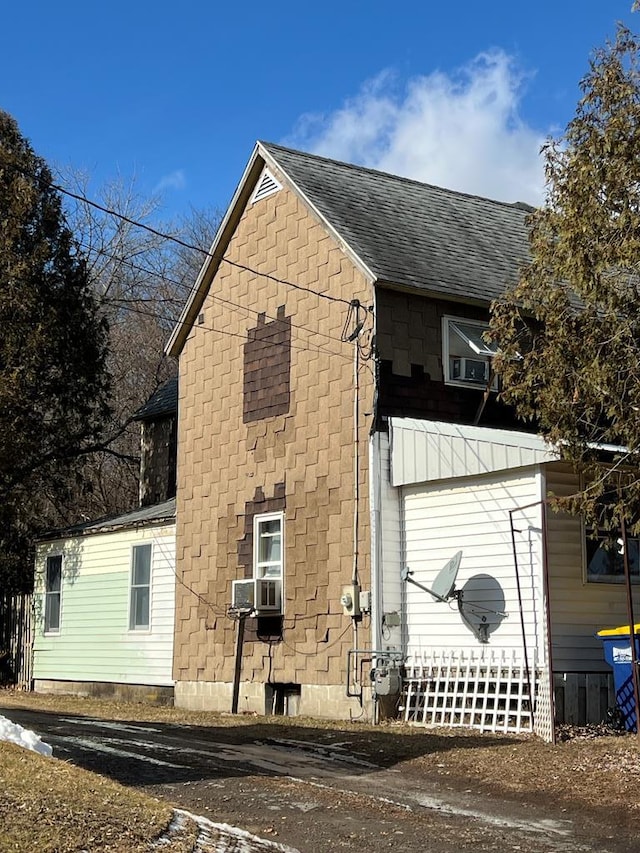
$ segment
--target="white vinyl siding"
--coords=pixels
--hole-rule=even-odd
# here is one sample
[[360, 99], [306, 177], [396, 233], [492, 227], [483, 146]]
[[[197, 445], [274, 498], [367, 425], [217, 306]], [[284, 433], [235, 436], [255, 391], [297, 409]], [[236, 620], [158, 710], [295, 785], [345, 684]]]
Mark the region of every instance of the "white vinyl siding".
[[[552, 632], [554, 651], [554, 667], [555, 671], [582, 672], [610, 671], [603, 658], [602, 643], [595, 635], [601, 628], [610, 628], [628, 624], [625, 584], [586, 582], [585, 565], [584, 530], [580, 517], [550, 512], [548, 522], [548, 549], [552, 613]], [[575, 493], [579, 488], [579, 478], [566, 466], [554, 464], [547, 466], [547, 490], [560, 497]], [[640, 591], [635, 584], [633, 589], [635, 613], [640, 613]]]
[[[458, 550], [462, 550], [462, 559], [455, 588], [466, 590], [465, 601], [474, 602], [485, 608], [507, 612], [506, 618], [490, 617], [495, 626], [489, 637], [489, 647], [522, 650], [523, 645], [509, 511], [540, 501], [542, 482], [537, 466], [480, 477], [463, 477], [452, 481], [411, 486], [402, 489], [406, 565], [413, 571], [412, 578], [429, 588], [438, 572]], [[425, 592], [407, 582], [406, 591], [406, 612], [410, 655], [445, 649], [481, 649], [482, 645], [462, 619], [455, 601], [443, 603], [434, 600]], [[539, 504], [520, 513], [515, 517], [516, 543], [529, 650], [544, 648], [540, 508]]]
[[[35, 581], [42, 590], [47, 554], [64, 553], [62, 580], [63, 619], [59, 636], [43, 634], [44, 613], [38, 613], [38, 626], [34, 643], [34, 679], [91, 681], [166, 686], [172, 685], [173, 634], [175, 606], [175, 524], [76, 537], [38, 546]], [[152, 544], [150, 628], [145, 631], [130, 631], [130, 594], [132, 546]]]
[[508, 469], [528, 467], [557, 459], [557, 453], [539, 437], [534, 434], [444, 422], [425, 421], [408, 418], [390, 418], [391, 447], [391, 483], [396, 486], [484, 474]]

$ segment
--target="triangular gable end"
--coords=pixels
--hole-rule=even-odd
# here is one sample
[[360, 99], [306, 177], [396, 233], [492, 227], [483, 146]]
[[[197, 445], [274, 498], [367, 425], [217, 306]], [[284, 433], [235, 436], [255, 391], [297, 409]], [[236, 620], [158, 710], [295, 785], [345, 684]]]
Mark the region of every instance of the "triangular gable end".
[[258, 141], [212, 244], [208, 257], [202, 267], [177, 323], [165, 348], [165, 354], [175, 357], [179, 357], [190, 330], [193, 326], [240, 218], [247, 205], [282, 189], [284, 184], [273, 176], [275, 171], [285, 179], [288, 187], [294, 191], [317, 217], [353, 262], [371, 282], [377, 278], [326, 218], [317, 209], [280, 165], [265, 145]]

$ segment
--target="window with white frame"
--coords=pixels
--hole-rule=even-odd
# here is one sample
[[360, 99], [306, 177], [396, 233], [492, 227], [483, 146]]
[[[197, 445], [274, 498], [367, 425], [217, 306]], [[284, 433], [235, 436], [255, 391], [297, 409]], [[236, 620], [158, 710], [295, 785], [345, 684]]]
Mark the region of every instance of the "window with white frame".
[[480, 321], [451, 317], [443, 317], [443, 363], [445, 383], [465, 387], [486, 388], [491, 381], [491, 389], [497, 389], [497, 383], [492, 379], [491, 360], [497, 352], [497, 346], [484, 340], [483, 334], [488, 330], [488, 324]]
[[257, 515], [254, 519], [254, 578], [269, 578], [282, 579], [283, 573], [283, 513], [272, 513], [271, 514]]
[[284, 526], [284, 516], [282, 512], [265, 514], [254, 516], [254, 607], [258, 615], [275, 615], [282, 614], [284, 554], [283, 542]]
[[151, 563], [152, 547], [149, 543], [133, 546], [132, 553], [129, 626], [129, 630], [148, 630], [150, 626], [151, 580]]
[[62, 554], [57, 554], [46, 557], [45, 577], [44, 633], [56, 633], [60, 632], [61, 612], [62, 570]]

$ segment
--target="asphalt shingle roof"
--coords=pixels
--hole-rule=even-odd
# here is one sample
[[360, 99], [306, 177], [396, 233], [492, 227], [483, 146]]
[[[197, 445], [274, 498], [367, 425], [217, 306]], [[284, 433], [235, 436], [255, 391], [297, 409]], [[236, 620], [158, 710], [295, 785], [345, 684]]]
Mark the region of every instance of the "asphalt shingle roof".
[[507, 286], [516, 283], [519, 268], [528, 257], [526, 217], [531, 209], [526, 205], [504, 203], [440, 188], [393, 175], [300, 152], [269, 143], [260, 143], [264, 148], [381, 282], [415, 288], [433, 293], [488, 302], [502, 294]]
[[167, 501], [150, 506], [141, 507], [132, 511], [118, 515], [81, 523], [59, 530], [48, 532], [37, 538], [41, 540], [47, 540], [69, 536], [108, 531], [120, 528], [143, 526], [148, 524], [174, 520], [176, 513], [176, 500], [173, 498]]
[[173, 377], [162, 384], [152, 395], [149, 399], [133, 416], [135, 420], [148, 420], [176, 413], [178, 408], [178, 377]]

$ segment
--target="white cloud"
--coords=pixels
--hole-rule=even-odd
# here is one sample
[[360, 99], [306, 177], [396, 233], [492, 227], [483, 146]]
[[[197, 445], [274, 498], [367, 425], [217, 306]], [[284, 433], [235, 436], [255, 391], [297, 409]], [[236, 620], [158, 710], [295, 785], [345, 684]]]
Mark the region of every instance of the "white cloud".
[[439, 71], [411, 79], [401, 89], [394, 74], [388, 71], [365, 83], [358, 94], [333, 113], [326, 115], [305, 115], [299, 121], [288, 143], [325, 156], [356, 163], [449, 188], [508, 201], [524, 201], [534, 204], [542, 202], [544, 185], [543, 162], [539, 152], [546, 134], [526, 124], [520, 115], [525, 76], [505, 52], [496, 50], [476, 56], [472, 62], [450, 74]]
[[181, 190], [185, 188], [186, 184], [186, 178], [184, 170], [178, 169], [162, 177], [153, 189], [154, 194], [163, 192], [167, 190]]

